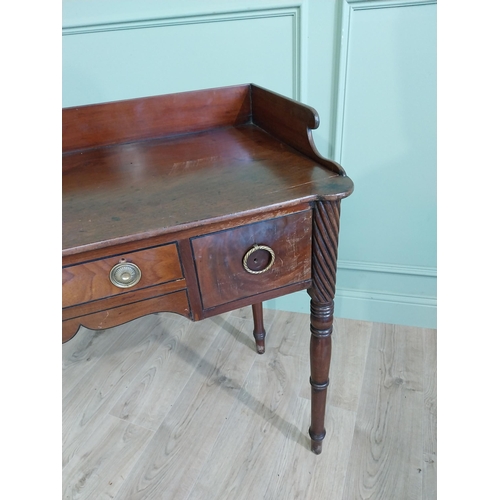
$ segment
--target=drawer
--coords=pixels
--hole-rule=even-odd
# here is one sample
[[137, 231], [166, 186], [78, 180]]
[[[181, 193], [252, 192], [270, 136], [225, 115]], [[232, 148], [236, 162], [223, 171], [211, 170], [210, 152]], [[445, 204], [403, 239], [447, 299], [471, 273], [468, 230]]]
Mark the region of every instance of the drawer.
[[[174, 243], [112, 257], [96, 260], [63, 268], [63, 308], [89, 302], [120, 294], [128, 293], [151, 286], [183, 278], [178, 252], [176, 243]], [[130, 263], [135, 265], [140, 271], [140, 279], [135, 285], [128, 286], [131, 282], [127, 282], [126, 277], [133, 279], [137, 269], [124, 268]], [[113, 284], [110, 277], [111, 270], [118, 264], [123, 264], [117, 270], [115, 281], [119, 284]], [[118, 285], [123, 282], [122, 287]]]
[[312, 229], [311, 210], [301, 212], [247, 225], [194, 238], [191, 241], [202, 299], [203, 308], [207, 309], [239, 299], [311, 279], [311, 237]]

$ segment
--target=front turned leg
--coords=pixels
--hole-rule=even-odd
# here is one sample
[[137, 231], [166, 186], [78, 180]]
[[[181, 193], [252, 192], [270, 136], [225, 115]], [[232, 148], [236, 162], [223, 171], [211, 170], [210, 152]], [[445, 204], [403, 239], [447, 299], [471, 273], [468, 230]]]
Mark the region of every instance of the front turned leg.
[[265, 351], [265, 340], [266, 332], [264, 328], [263, 319], [263, 306], [262, 302], [260, 303], [252, 305], [252, 310], [254, 322], [254, 329], [253, 334], [255, 339], [256, 345], [256, 349], [258, 354], [263, 354]]
[[312, 260], [312, 285], [308, 292], [311, 298], [311, 325], [310, 356], [311, 376], [310, 381], [312, 389], [311, 406], [311, 425], [309, 431], [311, 439], [311, 449], [316, 454], [320, 454], [322, 450], [322, 442], [326, 433], [324, 424], [331, 353], [331, 338], [333, 323], [333, 316], [336, 279], [338, 240], [340, 213], [340, 201], [330, 201], [322, 200], [315, 203], [313, 217]]
[[311, 425], [309, 430], [309, 434], [311, 438], [311, 450], [316, 454], [320, 454], [322, 450], [322, 442], [325, 436], [326, 432], [324, 423], [325, 419], [327, 388], [329, 384], [329, 374], [331, 354], [331, 337], [333, 321], [333, 303], [327, 304], [316, 303], [314, 299], [311, 300], [311, 326], [310, 355], [311, 379], [310, 377], [311, 391]]

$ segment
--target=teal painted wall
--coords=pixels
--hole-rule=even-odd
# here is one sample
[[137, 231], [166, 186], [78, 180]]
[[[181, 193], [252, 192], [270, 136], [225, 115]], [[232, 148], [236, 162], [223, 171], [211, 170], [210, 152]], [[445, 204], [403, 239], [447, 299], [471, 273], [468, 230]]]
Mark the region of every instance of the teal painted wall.
[[[355, 193], [343, 203], [342, 210], [336, 312], [338, 316], [375, 321], [436, 327], [436, 2], [424, 1], [271, 0], [158, 2], [154, 0], [63, 0], [63, 107], [172, 92], [252, 82], [307, 103], [318, 110], [322, 123], [313, 136], [320, 152], [341, 162], [355, 182]], [[302, 292], [267, 302], [266, 307], [308, 312], [308, 294]]]
[[428, 2], [400, 2], [400, 7], [393, 7], [394, 2], [351, 2], [343, 17], [348, 33], [348, 42], [342, 53], [344, 78], [341, 99], [343, 114], [339, 116], [338, 140], [336, 146], [336, 156], [356, 181], [356, 196], [352, 204], [344, 203], [341, 259], [351, 264], [349, 269], [344, 268], [338, 284], [353, 298], [345, 306], [345, 315], [358, 308], [356, 302], [372, 291], [374, 304], [387, 302], [387, 313], [380, 308], [366, 306], [367, 316], [382, 320], [394, 311], [393, 321], [435, 327], [436, 323], [436, 71], [436, 4]]
[[[245, 12], [224, 11], [223, 7], [228, 2], [218, 2], [221, 13], [200, 15], [202, 2], [185, 2], [193, 7], [179, 14], [168, 1], [163, 3], [153, 2], [128, 2], [129, 10], [122, 11], [122, 2], [105, 2], [107, 9], [100, 18], [95, 13], [89, 20], [90, 12], [79, 22], [76, 6], [91, 12], [89, 5], [98, 3], [91, 0], [80, 2], [72, 0], [64, 2], [63, 57], [63, 107], [152, 95], [251, 82], [256, 79], [266, 86], [277, 88], [283, 93], [296, 97], [300, 71], [296, 40], [298, 35], [297, 9], [292, 8], [267, 11], [264, 16], [261, 11]], [[256, 30], [261, 36], [253, 37]], [[144, 4], [150, 8], [143, 11]]]

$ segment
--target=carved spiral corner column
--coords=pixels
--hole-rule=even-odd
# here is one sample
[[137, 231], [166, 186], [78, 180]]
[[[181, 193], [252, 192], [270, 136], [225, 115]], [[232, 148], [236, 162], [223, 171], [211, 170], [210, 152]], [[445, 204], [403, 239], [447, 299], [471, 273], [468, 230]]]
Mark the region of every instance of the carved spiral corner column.
[[337, 262], [338, 243], [340, 212], [340, 201], [318, 201], [315, 206], [313, 222], [312, 261], [312, 285], [308, 292], [311, 298], [311, 313], [310, 320], [311, 326], [310, 355], [311, 375], [310, 382], [312, 391], [311, 406], [311, 425], [309, 431], [311, 439], [311, 450], [316, 454], [320, 454], [322, 450], [322, 442], [326, 433], [324, 425], [327, 389], [329, 382], [329, 374], [331, 354], [331, 337], [333, 326], [333, 317]]

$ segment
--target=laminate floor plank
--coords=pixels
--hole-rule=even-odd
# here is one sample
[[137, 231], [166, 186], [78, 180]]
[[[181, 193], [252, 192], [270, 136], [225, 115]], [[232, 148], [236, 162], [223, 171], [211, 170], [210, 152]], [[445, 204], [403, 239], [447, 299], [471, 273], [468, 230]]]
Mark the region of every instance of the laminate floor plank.
[[130, 472], [152, 436], [153, 432], [113, 417], [103, 419], [102, 423], [82, 445], [64, 470], [63, 479], [63, 492], [62, 499], [67, 500], [101, 500], [113, 498], [122, 485], [124, 480]]
[[[332, 361], [325, 419], [326, 434], [322, 455], [316, 456], [310, 450], [310, 440], [308, 434], [311, 412], [311, 400], [309, 349], [310, 340], [308, 315], [292, 315], [282, 312], [280, 318], [275, 321], [275, 327], [285, 325], [286, 335], [279, 350], [282, 357], [282, 364], [287, 367], [291, 389], [307, 397], [299, 397], [290, 413], [296, 434], [283, 440], [277, 460], [273, 463], [271, 479], [262, 498], [269, 499], [332, 499], [341, 497], [350, 452], [356, 413], [329, 403], [339, 400], [338, 394], [349, 395], [349, 401], [359, 398], [372, 324], [335, 319], [332, 341], [334, 351], [344, 349], [343, 356], [359, 362], [349, 371], [357, 381], [343, 388], [337, 385], [345, 376], [342, 372], [345, 366], [340, 355], [332, 355]], [[345, 337], [358, 337], [354, 341]]]
[[[266, 491], [275, 479], [272, 464], [279, 462], [286, 441], [299, 442], [303, 447], [308, 447], [307, 428], [301, 430], [293, 419], [298, 401], [297, 395], [301, 385], [308, 385], [308, 373], [303, 373], [304, 365], [298, 362], [297, 352], [305, 348], [306, 352], [308, 343], [304, 344], [303, 339], [308, 338], [309, 324], [308, 315], [301, 315], [291, 318], [289, 313], [277, 312], [272, 328], [272, 335], [268, 336], [265, 354], [256, 357], [244, 384], [239, 393], [208, 459], [197, 480], [188, 498], [192, 500], [197, 499], [226, 499], [237, 498], [246, 499], [265, 498]], [[303, 379], [298, 383], [301, 374]]]
[[136, 320], [107, 333], [117, 337], [112, 349], [106, 350], [95, 365], [63, 399], [63, 411], [62, 415], [63, 433], [63, 467], [67, 464], [78, 448], [97, 429], [121, 396], [140, 371], [143, 366], [168, 336], [169, 330], [164, 328], [159, 315], [151, 315], [143, 322]]
[[[101, 330], [93, 331], [82, 327], [74, 338], [62, 345], [62, 359], [63, 363], [62, 368], [62, 393], [64, 398], [87, 374], [91, 372], [104, 354], [110, 349], [119, 349], [119, 346], [114, 347], [115, 342], [119, 343], [122, 336], [118, 334], [110, 334], [111, 330]], [[154, 327], [159, 323], [171, 325], [173, 330], [183, 317], [173, 314], [167, 315], [150, 315], [118, 328], [130, 331], [136, 329], [142, 332]]]
[[363, 382], [372, 328], [372, 323], [361, 321], [336, 318], [335, 325], [332, 335], [332, 354], [329, 391], [329, 403], [334, 406], [352, 411], [357, 411]]
[[63, 378], [66, 382], [63, 403], [63, 499], [68, 500], [116, 499], [121, 500], [211, 500], [367, 499], [402, 500], [435, 500], [436, 485], [436, 331], [407, 327], [336, 319], [326, 414], [326, 436], [321, 456], [311, 453], [308, 432], [310, 421], [309, 315], [264, 309], [266, 353], [256, 354], [250, 306], [196, 323], [174, 314], [151, 315], [99, 334], [84, 329], [63, 347]]
[[176, 401], [143, 453], [136, 466], [115, 498], [120, 500], [179, 499], [186, 498], [206, 461], [254, 360], [257, 355], [255, 349], [250, 349], [245, 339], [252, 330], [252, 324], [249, 320], [230, 316], [224, 321], [231, 330], [221, 329], [203, 358], [191, 353], [190, 362], [196, 368]]
[[424, 451], [423, 484], [424, 498], [428, 500], [435, 500], [437, 497], [437, 471], [436, 467], [437, 457], [437, 352], [437, 335], [436, 330], [427, 329], [423, 331], [424, 339], [424, 354], [425, 358], [424, 371]]
[[391, 325], [373, 324], [371, 339], [360, 404], [358, 409], [353, 440], [343, 496], [343, 500], [368, 499], [373, 500], [392, 499], [405, 500], [422, 499], [423, 438], [424, 340], [421, 329]]
[[325, 422], [327, 433], [324, 441], [323, 450], [320, 455], [314, 455], [310, 450], [310, 441], [307, 433], [310, 423], [310, 401], [299, 397], [294, 414], [298, 427], [304, 430], [300, 440], [286, 439], [280, 453], [279, 458], [273, 469], [272, 479], [263, 498], [267, 500], [298, 500], [341, 499], [349, 458], [356, 417], [354, 412], [328, 405], [326, 409]]
[[[110, 414], [127, 421], [154, 431], [158, 429], [177, 397], [182, 393], [191, 373], [195, 370], [192, 363], [193, 359], [204, 358], [205, 354], [221, 328], [213, 319], [208, 319], [202, 322], [192, 322], [186, 318], [182, 318], [183, 322], [177, 323], [177, 328], [173, 328], [168, 324], [168, 335], [155, 352], [143, 366], [135, 378], [111, 410]], [[196, 342], [192, 342], [192, 338], [196, 338]], [[218, 318], [219, 322], [225, 320]]]

